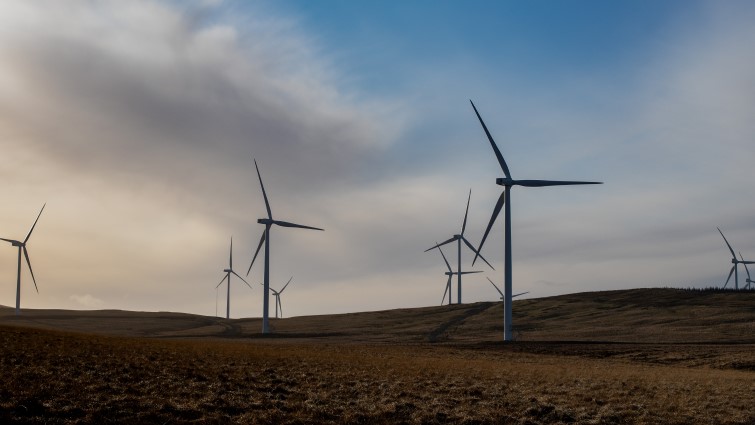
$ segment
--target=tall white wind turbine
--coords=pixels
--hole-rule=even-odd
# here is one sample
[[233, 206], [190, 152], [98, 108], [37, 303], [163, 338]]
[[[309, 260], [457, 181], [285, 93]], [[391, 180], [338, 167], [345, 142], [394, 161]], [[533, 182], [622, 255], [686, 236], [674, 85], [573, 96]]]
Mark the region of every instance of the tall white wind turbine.
[[733, 265], [727, 278], [724, 288], [727, 286], [730, 279], [733, 273], [735, 276], [735, 290], [739, 290], [738, 283], [738, 264], [755, 264], [755, 261], [746, 261], [737, 259], [736, 255], [732, 247], [727, 240], [718, 226], [717, 228], [719, 232], [723, 238], [732, 255], [732, 259], [731, 262]]
[[32, 226], [23, 241], [1, 238], [0, 239], [1, 240], [11, 243], [11, 245], [18, 248], [17, 280], [15, 314], [19, 315], [20, 313], [21, 276], [21, 262], [22, 250], [24, 256], [34, 283], [35, 288], [38, 294], [38, 289], [30, 261], [28, 251], [26, 245], [46, 205], [44, 204]]
[[287, 227], [307, 229], [323, 231], [324, 229], [287, 222], [273, 219], [271, 209], [261, 177], [258, 166], [255, 159], [255, 165], [264, 199], [268, 216], [268, 218], [258, 219], [258, 223], [266, 225], [257, 248], [248, 270], [247, 277], [264, 242], [265, 248], [264, 283], [263, 308], [263, 314], [262, 333], [267, 335], [270, 331], [269, 326], [269, 295], [270, 289], [269, 278], [270, 266], [269, 268], [270, 250], [270, 232], [272, 225]]
[[462, 273], [462, 263], [461, 259], [462, 255], [462, 241], [476, 256], [474, 257], [480, 256], [483, 260], [487, 264], [494, 270], [493, 266], [483, 257], [480, 254], [468, 240], [464, 236], [467, 221], [470, 199], [471, 201], [471, 188], [469, 193], [467, 206], [462, 226], [461, 233], [453, 235], [451, 238], [439, 244], [436, 241], [436, 245], [424, 251], [426, 252], [452, 242], [456, 241], [457, 245], [458, 273], [456, 273], [458, 278], [457, 287], [458, 294], [457, 295], [457, 304], [462, 304]]
[[[222, 271], [226, 274], [216, 287], [216, 289], [225, 281], [227, 280], [227, 305], [226, 318], [229, 319], [230, 317], [230, 297], [231, 275], [234, 275], [243, 281], [248, 287], [253, 288], [244, 279], [233, 270], [233, 265], [232, 254], [233, 250], [232, 246], [233, 242], [231, 237], [230, 250], [229, 263], [229, 267]], [[216, 315], [217, 313], [217, 296], [216, 298]]]
[[481, 273], [481, 271], [454, 272], [451, 267], [448, 261], [439, 245], [437, 247], [446, 265], [448, 270], [445, 274], [448, 278], [445, 291], [442, 299], [441, 306], [442, 306], [447, 294], [449, 299], [448, 304], [451, 305], [452, 303], [452, 286], [451, 288], [452, 280], [452, 276], [459, 274], [466, 274]]
[[504, 290], [505, 294], [504, 311], [504, 341], [512, 341], [512, 335], [512, 258], [511, 235], [511, 190], [512, 186], [539, 187], [569, 185], [602, 184], [602, 182], [532, 180], [514, 180], [502, 155], [475, 106], [473, 102], [469, 100], [483, 128], [505, 177], [495, 179], [497, 184], [505, 187], [495, 206], [487, 228], [478, 248], [478, 255], [501, 209], [505, 205], [505, 268], [504, 272], [505, 278]]

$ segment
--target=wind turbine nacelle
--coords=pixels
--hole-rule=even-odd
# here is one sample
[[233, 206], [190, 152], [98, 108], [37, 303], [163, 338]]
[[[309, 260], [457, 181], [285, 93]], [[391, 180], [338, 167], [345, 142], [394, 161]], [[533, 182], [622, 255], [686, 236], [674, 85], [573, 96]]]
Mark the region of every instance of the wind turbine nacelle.
[[268, 218], [261, 218], [257, 220], [258, 223], [267, 225], [272, 224], [273, 224], [273, 220]]
[[499, 185], [503, 186], [510, 185], [512, 184], [513, 180], [508, 178], [496, 178], [496, 184]]
[[230, 273], [233, 271], [230, 269], [224, 269], [223, 272], [226, 273]]

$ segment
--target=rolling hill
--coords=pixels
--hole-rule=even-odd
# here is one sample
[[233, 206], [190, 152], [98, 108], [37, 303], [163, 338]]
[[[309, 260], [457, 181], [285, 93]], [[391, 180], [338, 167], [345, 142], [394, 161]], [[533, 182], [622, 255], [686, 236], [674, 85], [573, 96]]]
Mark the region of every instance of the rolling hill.
[[[654, 288], [579, 293], [550, 297], [514, 301], [514, 332], [518, 341], [592, 341], [626, 343], [755, 343], [755, 292], [702, 291]], [[330, 315], [305, 316], [271, 320], [275, 338], [387, 343], [453, 342], [460, 343], [479, 343], [500, 341], [503, 328], [502, 320], [503, 310], [500, 301], [467, 304]], [[157, 338], [260, 338], [261, 318], [228, 319], [180, 313], [106, 310], [86, 311], [62, 310], [24, 310], [20, 317], [14, 317], [12, 308], [0, 308], [0, 323], [79, 332]]]

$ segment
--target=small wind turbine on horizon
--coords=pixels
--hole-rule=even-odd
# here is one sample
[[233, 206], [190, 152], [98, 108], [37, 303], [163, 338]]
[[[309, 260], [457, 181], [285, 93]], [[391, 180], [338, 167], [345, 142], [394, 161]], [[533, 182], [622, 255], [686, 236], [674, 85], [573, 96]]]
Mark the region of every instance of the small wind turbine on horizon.
[[267, 335], [270, 331], [269, 324], [269, 295], [270, 289], [269, 276], [270, 268], [269, 264], [270, 256], [270, 232], [272, 225], [323, 231], [324, 229], [287, 222], [273, 219], [271, 209], [261, 177], [259, 169], [255, 159], [254, 161], [266, 207], [268, 218], [257, 219], [258, 223], [265, 225], [265, 229], [262, 234], [261, 238], [251, 263], [247, 272], [247, 277], [251, 269], [264, 242], [265, 245], [264, 283], [262, 333]]
[[[505, 302], [505, 298], [504, 294], [490, 278], [486, 277], [500, 295], [500, 300]], [[521, 293], [513, 295], [512, 294], [512, 298], [514, 298], [529, 293], [529, 291]]]
[[[496, 184], [504, 186], [504, 190], [496, 203], [490, 220], [483, 237], [477, 250], [478, 255], [501, 209], [505, 205], [505, 268], [504, 273], [505, 279], [504, 290], [505, 294], [504, 307], [504, 341], [512, 341], [512, 335], [512, 257], [511, 234], [511, 190], [512, 186], [535, 187], [570, 185], [601, 184], [603, 182], [569, 181], [534, 180], [514, 180], [502, 155], [475, 106], [473, 102], [469, 100], [478, 119], [483, 128], [505, 177], [496, 179]], [[474, 257], [473, 264], [478, 258]]]
[[[471, 190], [470, 188], [466, 210], [462, 226], [461, 233], [453, 235], [451, 238], [439, 244], [436, 241], [436, 245], [424, 251], [425, 252], [438, 248], [443, 245], [456, 241], [457, 245], [458, 272], [456, 273], [458, 277], [457, 288], [457, 304], [462, 304], [462, 280], [461, 275], [466, 273], [462, 273], [462, 263], [461, 259], [462, 253], [462, 242], [473, 252], [477, 255], [474, 257], [480, 256], [486, 264], [491, 267], [491, 269], [495, 270], [493, 266], [483, 257], [480, 254], [474, 247], [464, 236], [467, 221], [469, 206], [471, 199]], [[449, 295], [449, 303], [451, 298]]]
[[293, 275], [283, 287], [283, 288], [278, 291], [270, 287], [270, 291], [274, 294], [272, 295], [276, 298], [275, 303], [276, 307], [275, 312], [275, 319], [279, 318], [278, 314], [279, 306], [280, 308], [280, 318], [282, 318], [282, 305], [280, 300], [280, 296], [282, 293], [291, 282], [293, 278]]
[[[233, 262], [232, 258], [233, 246], [233, 241], [231, 236], [230, 250], [229, 263], [229, 267], [223, 270], [226, 274], [216, 287], [216, 289], [219, 288], [222, 283], [227, 280], [227, 311], [226, 318], [229, 319], [230, 317], [230, 295], [231, 275], [234, 275], [243, 281], [251, 290], [252, 288], [250, 284], [233, 270]], [[217, 295], [216, 297], [216, 316], [217, 314]]]
[[39, 293], [38, 289], [30, 261], [28, 251], [26, 245], [43, 211], [46, 205], [46, 202], [41, 209], [36, 219], [23, 241], [14, 240], [12, 239], [0, 238], [2, 240], [11, 243], [11, 245], [18, 248], [17, 282], [15, 315], [20, 315], [20, 310], [21, 279], [21, 262], [22, 250], [36, 290]]
[[746, 261], [743, 259], [741, 260], [737, 259], [735, 252], [724, 235], [720, 228], [716, 227], [723, 238], [732, 255], [732, 259], [731, 261], [733, 265], [730, 271], [724, 286], [723, 288], [725, 289], [733, 273], [735, 276], [735, 290], [738, 290], [738, 264], [755, 264], [755, 261]]
[[[746, 283], [748, 284], [743, 288], [750, 290], [751, 289], [751, 285], [753, 282], [751, 279], [751, 278], [748, 267], [747, 268], [747, 263], [744, 263], [747, 275]], [[741, 257], [744, 262], [744, 260], [742, 255], [740, 251], [740, 259]]]
[[441, 254], [444, 261], [447, 267], [448, 271], [444, 273], [448, 278], [441, 305], [442, 306], [448, 293], [449, 303], [447, 304], [452, 305], [452, 289], [451, 291], [452, 277], [453, 275], [462, 274], [466, 274], [481, 273], [481, 271], [454, 272], [451, 267], [440, 246], [436, 246]]

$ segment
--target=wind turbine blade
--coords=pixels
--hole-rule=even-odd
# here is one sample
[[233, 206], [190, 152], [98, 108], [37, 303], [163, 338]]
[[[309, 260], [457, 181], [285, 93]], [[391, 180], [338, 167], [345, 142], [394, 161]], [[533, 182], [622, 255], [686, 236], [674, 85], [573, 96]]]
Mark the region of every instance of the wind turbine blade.
[[551, 186], [574, 185], [602, 184], [602, 182], [582, 181], [562, 181], [540, 180], [516, 180], [513, 184], [526, 187], [542, 187]]
[[745, 262], [741, 253], [740, 251], [740, 257], [742, 260], [742, 262], [745, 266], [746, 271], [748, 280], [748, 283], [750, 279], [751, 279], [749, 271], [747, 266], [747, 262]]
[[277, 296], [277, 302], [279, 307], [280, 313], [280, 318], [283, 318], [282, 304], [280, 298], [280, 296]]
[[20, 241], [13, 240], [2, 238], [0, 238], [0, 240], [5, 241], [11, 243], [18, 242]]
[[462, 239], [465, 244], [480, 258], [492, 269], [495, 270], [493, 266], [480, 254], [478, 250], [476, 250], [473, 246], [467, 239], [462, 236]]
[[460, 274], [464, 275], [465, 274], [469, 274], [482, 273], [482, 271], [466, 271], [464, 272], [456, 272], [453, 274]]
[[735, 270], [736, 266], [736, 263], [731, 269], [726, 281], [726, 282], [723, 288], [725, 289], [728, 284], [729, 281], [731, 277]]
[[492, 227], [505, 202], [505, 192], [502, 192], [494, 208], [493, 213], [490, 220], [483, 237], [477, 250], [476, 251], [476, 255], [474, 259], [472, 264], [474, 265], [478, 256], [480, 255], [481, 250]]
[[23, 250], [23, 251], [28, 267], [34, 283], [37, 293], [39, 293], [35, 278], [29, 257], [28, 252], [25, 246], [24, 245]]
[[720, 229], [720, 228], [717, 227], [718, 230], [722, 236], [731, 252], [734, 259], [736, 260], [736, 255], [733, 249], [726, 238], [725, 237]]
[[504, 295], [499, 288], [495, 285], [493, 281], [486, 277], [489, 281], [491, 283], [501, 296], [502, 297], [504, 297]]
[[27, 242], [31, 235], [43, 211], [46, 205], [46, 203], [45, 203], [39, 213], [38, 216], [35, 221], [24, 240], [24, 244]]
[[513, 295], [512, 294], [512, 298], [527, 294], [530, 292], [528, 291], [526, 292], [521, 293]]
[[249, 283], [242, 277], [235, 272], [236, 271], [231, 270], [230, 274], [231, 273], [236, 276], [240, 279], [251, 289], [253, 289]]
[[293, 275], [286, 284], [279, 292], [280, 293], [282, 293], [290, 283], [292, 281], [293, 277]]
[[229, 278], [229, 273], [226, 273], [226, 274], [216, 286], [217, 289], [225, 280]]
[[447, 283], [445, 287], [444, 294], [442, 299], [441, 306], [442, 306], [444, 302], [450, 286], [451, 277], [449, 274], [449, 278]]
[[229, 263], [229, 268], [232, 269], [232, 256], [233, 248], [232, 250], [233, 244], [233, 240], [231, 236], [230, 248]]
[[255, 166], [258, 176], [261, 187], [263, 194], [264, 200], [266, 205], [266, 209], [268, 214], [268, 218], [272, 221], [272, 216], [271, 209], [266, 193], [259, 169], [255, 158], [254, 160]]
[[439, 250], [442, 256], [445, 263], [446, 264], [449, 271], [450, 272], [452, 272], [452, 269], [450, 265], [440, 247], [441, 246], [438, 246], [438, 250]]
[[265, 240], [266, 236], [266, 229], [262, 234], [260, 241], [254, 255], [247, 272], [246, 275], [248, 276], [254, 263]]
[[468, 201], [465, 214], [462, 228], [461, 233], [462, 238], [464, 236], [465, 230], [467, 222], [468, 212], [471, 199], [471, 187], [470, 189], [468, 199]]
[[273, 220], [273, 223], [284, 227], [300, 228], [307, 229], [324, 231], [324, 229], [292, 223], [283, 221]]
[[506, 178], [510, 179], [511, 177], [509, 170], [505, 161], [501, 153], [493, 139], [488, 129], [471, 99], [470, 98], [470, 103], [471, 103], [476, 114], [482, 126], [493, 149], [499, 163], [506, 177]]
[[432, 247], [425, 250], [424, 252], [427, 252], [433, 249], [438, 248], [441, 246], [457, 240], [457, 237], [455, 236], [451, 238], [439, 244], [438, 244], [436, 240], [436, 245]]

